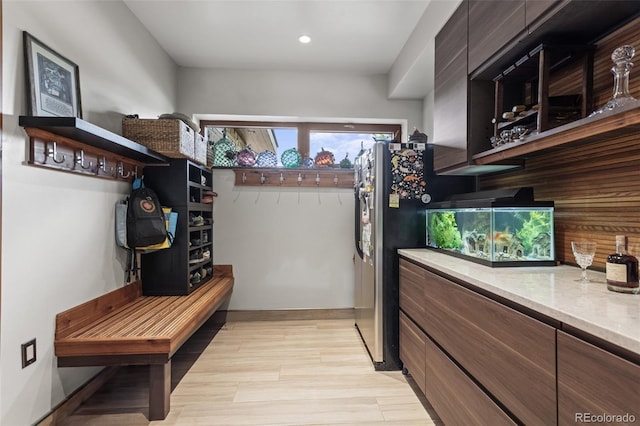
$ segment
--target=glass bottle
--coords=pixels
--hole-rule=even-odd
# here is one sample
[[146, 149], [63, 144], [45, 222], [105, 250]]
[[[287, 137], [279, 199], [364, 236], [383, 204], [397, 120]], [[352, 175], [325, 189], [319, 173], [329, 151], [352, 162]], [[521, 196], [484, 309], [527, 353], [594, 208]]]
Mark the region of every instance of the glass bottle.
[[614, 64], [611, 70], [614, 76], [614, 86], [612, 98], [601, 108], [593, 112], [590, 117], [600, 113], [618, 108], [638, 101], [629, 93], [629, 79], [630, 71], [633, 65], [631, 61], [635, 54], [635, 50], [633, 46], [627, 45], [616, 48], [610, 57]]
[[627, 237], [619, 234], [616, 238], [616, 253], [611, 254], [607, 257], [606, 266], [606, 274], [607, 288], [612, 291], [628, 293], [638, 293], [640, 287], [638, 275], [638, 258], [627, 254]]

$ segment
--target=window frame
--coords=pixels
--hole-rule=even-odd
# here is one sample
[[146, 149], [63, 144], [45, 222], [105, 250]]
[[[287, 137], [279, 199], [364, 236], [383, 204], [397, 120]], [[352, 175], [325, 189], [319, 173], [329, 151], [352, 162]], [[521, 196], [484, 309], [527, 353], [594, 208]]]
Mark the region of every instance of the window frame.
[[283, 121], [258, 121], [236, 120], [200, 120], [200, 126], [203, 130], [206, 127], [215, 127], [220, 128], [224, 127], [257, 128], [296, 128], [298, 137], [297, 144], [297, 148], [302, 157], [313, 157], [310, 152], [310, 133], [315, 132], [354, 133], [390, 133], [394, 135], [394, 140], [398, 141], [402, 141], [402, 124], [396, 124], [362, 123], [314, 122], [304, 121], [299, 122]]

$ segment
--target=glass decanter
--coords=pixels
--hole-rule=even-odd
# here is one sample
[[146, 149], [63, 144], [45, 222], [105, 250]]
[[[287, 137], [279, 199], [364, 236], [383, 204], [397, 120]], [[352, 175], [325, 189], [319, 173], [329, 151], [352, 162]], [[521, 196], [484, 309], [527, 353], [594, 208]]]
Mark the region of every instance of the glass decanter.
[[629, 77], [630, 71], [633, 65], [631, 61], [635, 54], [635, 48], [629, 45], [625, 45], [615, 49], [611, 56], [611, 58], [615, 65], [610, 69], [614, 76], [614, 86], [612, 98], [604, 106], [590, 114], [590, 117], [595, 115], [621, 107], [638, 101], [629, 93]]

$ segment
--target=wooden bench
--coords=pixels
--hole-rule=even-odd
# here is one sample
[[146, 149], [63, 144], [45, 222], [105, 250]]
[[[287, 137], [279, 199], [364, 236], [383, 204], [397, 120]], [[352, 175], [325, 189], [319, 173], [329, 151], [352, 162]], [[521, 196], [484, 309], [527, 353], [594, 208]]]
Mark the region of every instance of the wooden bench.
[[65, 311], [57, 315], [54, 346], [59, 367], [130, 365], [149, 365], [149, 420], [160, 420], [166, 417], [170, 409], [171, 373], [171, 358], [186, 340], [230, 297], [234, 282], [231, 265], [216, 265], [212, 279], [205, 283], [188, 295], [182, 296], [143, 296], [141, 282], [135, 282]]

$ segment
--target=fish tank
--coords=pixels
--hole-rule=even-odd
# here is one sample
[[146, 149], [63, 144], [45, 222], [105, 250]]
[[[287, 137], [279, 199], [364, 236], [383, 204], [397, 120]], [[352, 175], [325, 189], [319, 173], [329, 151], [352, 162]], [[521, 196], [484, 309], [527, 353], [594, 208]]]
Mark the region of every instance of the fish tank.
[[431, 204], [426, 210], [426, 238], [427, 246], [448, 254], [493, 267], [508, 266], [555, 266], [554, 215], [554, 201], [533, 201], [533, 188], [520, 188], [510, 190], [488, 191], [454, 195], [449, 200]]

